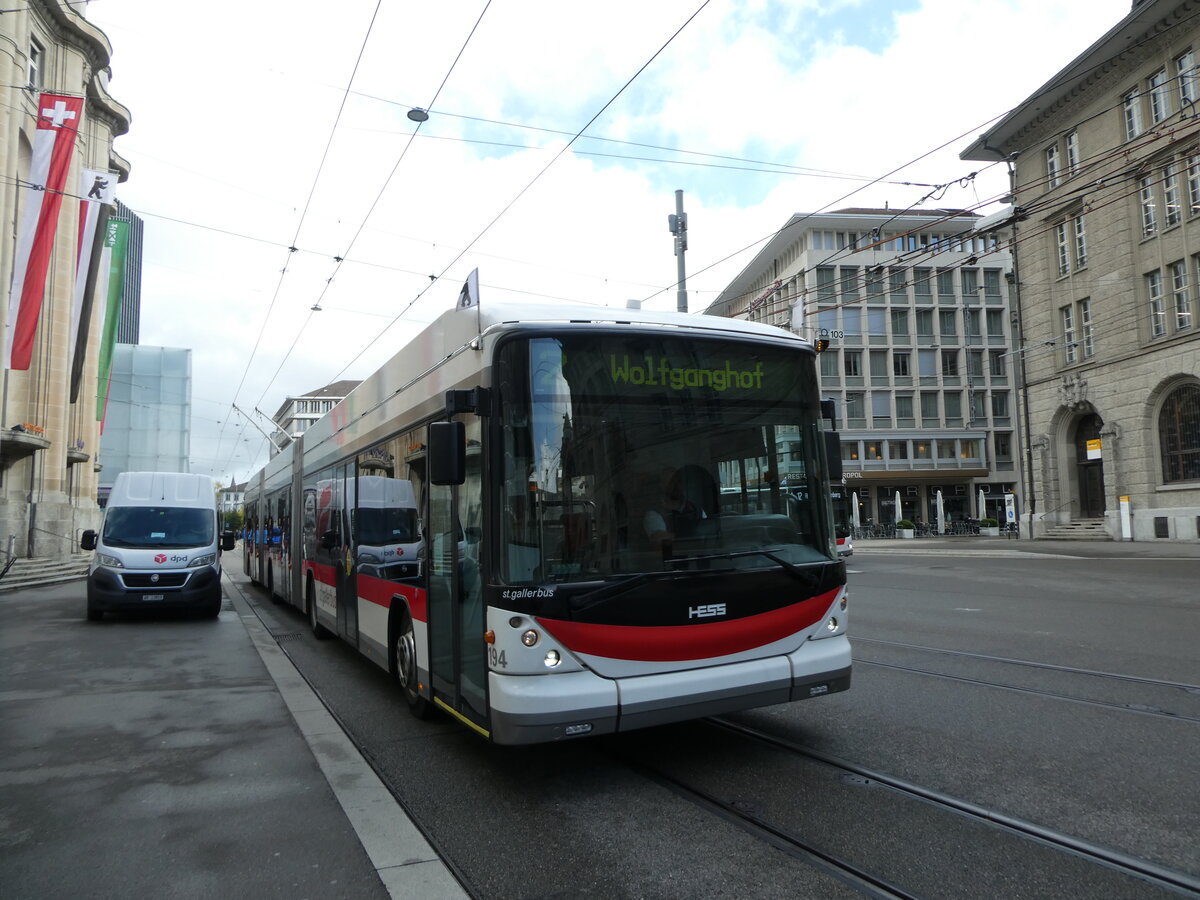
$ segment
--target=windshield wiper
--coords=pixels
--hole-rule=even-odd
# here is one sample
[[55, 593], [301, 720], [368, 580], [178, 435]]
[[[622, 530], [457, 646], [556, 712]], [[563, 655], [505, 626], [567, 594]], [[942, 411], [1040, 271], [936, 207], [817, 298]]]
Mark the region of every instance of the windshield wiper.
[[701, 556], [681, 557], [671, 562], [686, 562], [744, 558], [752, 556], [764, 556], [781, 567], [791, 576], [802, 582], [810, 589], [815, 588], [820, 583], [822, 575], [813, 573], [809, 567], [802, 567], [788, 561], [773, 551], [762, 549], [736, 551]]
[[571, 602], [572, 610], [585, 610], [602, 601], [610, 599], [647, 582], [674, 578], [678, 576], [679, 572], [675, 570], [656, 572], [647, 572], [625, 577], [623, 580], [607, 583], [593, 591], [572, 597]]

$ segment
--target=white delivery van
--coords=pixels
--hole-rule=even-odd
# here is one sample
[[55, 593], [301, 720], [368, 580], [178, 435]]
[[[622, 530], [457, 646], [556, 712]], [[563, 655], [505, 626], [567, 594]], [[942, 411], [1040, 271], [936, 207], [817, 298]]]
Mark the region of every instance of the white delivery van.
[[221, 609], [220, 552], [234, 549], [234, 533], [220, 531], [214, 481], [210, 476], [179, 473], [147, 472], [125, 472], [118, 475], [108, 499], [100, 532], [85, 530], [80, 541], [82, 549], [96, 551], [87, 576], [87, 619], [100, 620], [106, 611], [171, 607], [193, 609], [205, 616], [216, 617]]

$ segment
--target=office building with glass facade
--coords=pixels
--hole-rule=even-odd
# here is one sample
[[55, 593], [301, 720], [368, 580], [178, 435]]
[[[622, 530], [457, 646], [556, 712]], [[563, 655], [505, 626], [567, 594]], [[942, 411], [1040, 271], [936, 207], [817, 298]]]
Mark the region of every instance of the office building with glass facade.
[[936, 522], [938, 492], [948, 522], [989, 517], [1004, 521], [1006, 495], [1019, 507], [1020, 483], [1014, 365], [1009, 313], [1010, 263], [1008, 250], [985, 228], [990, 221], [964, 211], [940, 210], [898, 213], [884, 209], [852, 209], [831, 213], [793, 216], [708, 309], [709, 314], [742, 317], [782, 326], [825, 345], [817, 359], [823, 396], [835, 400], [847, 490], [857, 495], [860, 523], [893, 523], [899, 518], [926, 523]]

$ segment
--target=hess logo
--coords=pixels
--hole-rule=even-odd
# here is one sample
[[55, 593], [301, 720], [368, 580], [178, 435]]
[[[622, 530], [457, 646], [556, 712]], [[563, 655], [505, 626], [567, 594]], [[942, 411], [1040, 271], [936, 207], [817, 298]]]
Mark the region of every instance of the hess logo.
[[688, 619], [722, 616], [726, 614], [727, 609], [724, 603], [702, 605], [688, 608]]

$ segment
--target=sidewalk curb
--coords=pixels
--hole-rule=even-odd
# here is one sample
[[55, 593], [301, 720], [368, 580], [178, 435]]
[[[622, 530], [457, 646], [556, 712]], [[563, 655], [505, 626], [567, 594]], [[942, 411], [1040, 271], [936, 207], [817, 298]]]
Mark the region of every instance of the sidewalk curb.
[[341, 805], [385, 888], [393, 898], [428, 898], [432, 900], [464, 900], [469, 896], [363, 757], [245, 600], [239, 586], [226, 576], [225, 580], [231, 589], [227, 592], [244, 627], [332, 790]]

